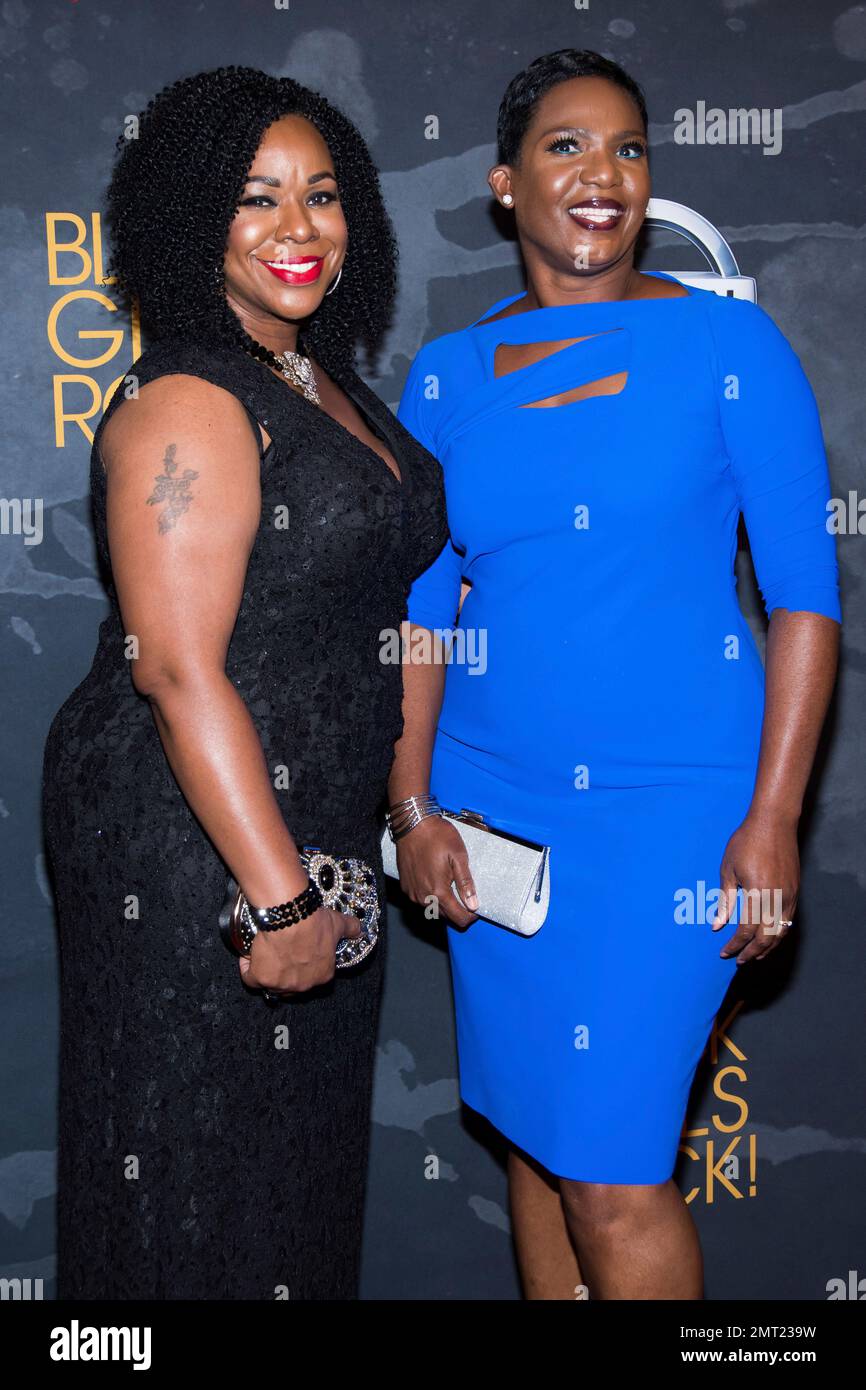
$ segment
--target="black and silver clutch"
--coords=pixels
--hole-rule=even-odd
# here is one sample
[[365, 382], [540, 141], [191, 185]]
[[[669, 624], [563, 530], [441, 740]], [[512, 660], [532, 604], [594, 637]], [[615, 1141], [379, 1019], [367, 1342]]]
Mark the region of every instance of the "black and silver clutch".
[[[369, 864], [357, 858], [329, 854], [317, 846], [299, 846], [299, 857], [311, 880], [319, 889], [326, 907], [357, 917], [361, 926], [361, 935], [356, 938], [344, 938], [339, 941], [336, 950], [336, 968], [346, 968], [359, 964], [371, 953], [378, 939], [380, 912], [374, 873]], [[248, 954], [256, 928], [252, 920], [246, 899], [234, 877], [229, 877], [226, 898], [219, 916], [220, 933], [225, 944], [237, 954]]]

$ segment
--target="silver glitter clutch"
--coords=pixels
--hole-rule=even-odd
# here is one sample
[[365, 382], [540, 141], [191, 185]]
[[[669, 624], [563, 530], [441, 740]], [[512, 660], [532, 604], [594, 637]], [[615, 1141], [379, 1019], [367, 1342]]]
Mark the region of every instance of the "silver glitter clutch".
[[[456, 827], [465, 844], [478, 899], [477, 915], [525, 936], [534, 935], [542, 926], [548, 912], [550, 885], [550, 847], [489, 826], [481, 814], [464, 808], [458, 813], [443, 810], [443, 817]], [[386, 825], [381, 844], [384, 871], [389, 877], [398, 878], [395, 844]], [[452, 887], [459, 901], [461, 896], [452, 880]]]

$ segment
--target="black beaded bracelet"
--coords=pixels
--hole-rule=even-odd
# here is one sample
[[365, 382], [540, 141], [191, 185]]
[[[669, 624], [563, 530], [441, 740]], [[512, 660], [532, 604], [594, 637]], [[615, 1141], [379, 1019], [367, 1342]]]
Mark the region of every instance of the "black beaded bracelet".
[[236, 937], [234, 941], [235, 948], [246, 954], [250, 953], [255, 936], [259, 930], [274, 931], [301, 921], [321, 906], [324, 900], [318, 885], [311, 880], [302, 893], [285, 903], [268, 908], [252, 908], [239, 889], [237, 903], [233, 917]]
[[245, 902], [246, 909], [258, 929], [269, 931], [276, 930], [301, 921], [322, 906], [324, 900], [321, 891], [316, 883], [311, 880], [303, 891], [294, 898], [282, 904], [266, 908], [256, 908]]

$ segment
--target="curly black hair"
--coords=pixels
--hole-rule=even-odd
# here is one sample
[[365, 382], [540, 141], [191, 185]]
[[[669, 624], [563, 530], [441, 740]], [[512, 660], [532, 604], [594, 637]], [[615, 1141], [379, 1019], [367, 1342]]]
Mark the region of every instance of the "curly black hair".
[[311, 353], [326, 367], [354, 366], [359, 342], [374, 356], [386, 328], [397, 288], [397, 245], [381, 193], [378, 174], [363, 138], [350, 120], [320, 95], [294, 81], [245, 67], [227, 66], [179, 80], [155, 95], [139, 118], [137, 139], [121, 138], [107, 196], [111, 264], [121, 295], [138, 301], [143, 329], [151, 339], [177, 335], [235, 344], [274, 366], [275, 355], [248, 335], [226, 300], [223, 265], [229, 227], [243, 194], [244, 182], [266, 129], [283, 115], [294, 114], [306, 118], [319, 130], [332, 156], [350, 242], [339, 282], [299, 332], [298, 349]]
[[617, 64], [592, 50], [581, 50], [565, 48], [538, 57], [510, 81], [499, 108], [497, 124], [497, 159], [500, 164], [514, 166], [518, 164], [522, 143], [538, 104], [547, 92], [558, 83], [578, 77], [602, 77], [616, 84], [630, 96], [637, 106], [645, 134], [648, 124], [646, 102], [641, 88], [633, 78]]

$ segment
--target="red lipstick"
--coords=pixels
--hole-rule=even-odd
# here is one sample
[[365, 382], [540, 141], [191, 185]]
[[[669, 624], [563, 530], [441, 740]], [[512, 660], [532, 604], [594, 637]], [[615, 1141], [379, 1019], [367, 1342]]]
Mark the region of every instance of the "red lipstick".
[[314, 282], [320, 277], [324, 260], [324, 256], [314, 256], [308, 255], [270, 261], [256, 258], [262, 266], [283, 283], [290, 285], [301, 285]]

